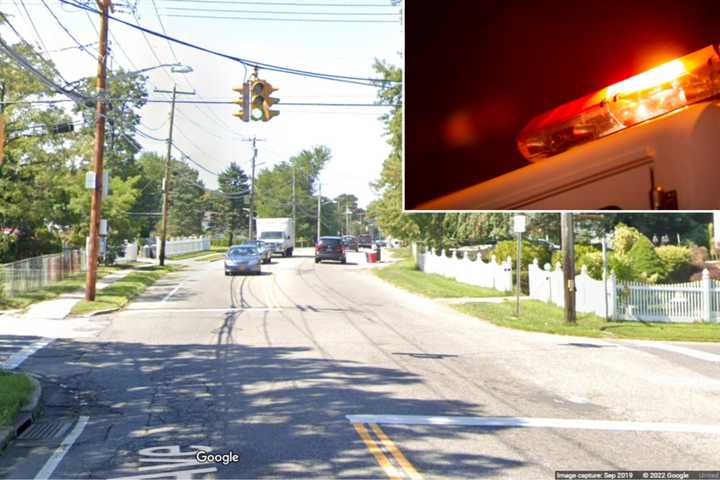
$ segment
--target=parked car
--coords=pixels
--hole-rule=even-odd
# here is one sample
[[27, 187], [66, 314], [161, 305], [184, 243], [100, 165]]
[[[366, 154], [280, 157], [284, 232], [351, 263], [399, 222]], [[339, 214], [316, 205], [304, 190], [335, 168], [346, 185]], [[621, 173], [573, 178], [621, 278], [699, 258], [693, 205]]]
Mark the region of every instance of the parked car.
[[378, 247], [385, 247], [387, 246], [386, 241], [382, 239], [379, 239], [375, 241], [375, 245]]
[[344, 264], [346, 263], [346, 256], [345, 252], [346, 248], [341, 237], [331, 237], [320, 237], [319, 241], [316, 245], [315, 250], [315, 263], [318, 263], [324, 260], [334, 260], [339, 261]]
[[343, 238], [343, 242], [347, 250], [353, 250], [357, 252], [359, 249], [359, 244], [357, 239], [353, 236], [349, 235], [346, 235], [341, 238]]
[[358, 239], [359, 247], [364, 248], [372, 248], [372, 239], [371, 235], [367, 234], [359, 234]]
[[260, 240], [252, 240], [244, 243], [243, 245], [246, 245], [254, 247], [257, 249], [263, 260], [263, 263], [268, 264], [271, 262], [272, 252], [272, 247], [264, 241]]
[[261, 272], [261, 267], [262, 257], [255, 247], [247, 245], [238, 245], [230, 247], [225, 255], [224, 266], [226, 276], [238, 273], [254, 273], [259, 275]]

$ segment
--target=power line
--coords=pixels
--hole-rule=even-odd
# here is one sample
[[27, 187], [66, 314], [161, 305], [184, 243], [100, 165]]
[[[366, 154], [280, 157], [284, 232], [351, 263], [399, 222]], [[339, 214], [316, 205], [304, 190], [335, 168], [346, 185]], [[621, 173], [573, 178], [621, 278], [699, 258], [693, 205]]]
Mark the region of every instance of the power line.
[[[398, 83], [398, 81], [383, 79], [379, 79], [356, 77], [340, 75], [319, 73], [274, 65], [233, 56], [163, 34], [118, 18], [110, 15], [111, 19], [117, 22], [160, 38], [166, 39], [185, 46], [191, 48], [223, 58], [237, 62], [247, 66], [257, 67], [272, 71], [327, 80], [343, 82], [375, 87], [379, 84], [392, 83]], [[62, 3], [74, 6], [77, 8], [99, 14], [97, 10], [74, 2], [70, 0], [60, 0]]]
[[353, 16], [399, 16], [399, 13], [391, 12], [325, 12], [281, 11], [255, 10], [216, 9], [201, 8], [195, 7], [163, 7], [167, 10], [178, 11], [226, 13], [251, 14], [294, 15], [308, 15], [331, 16], [340, 16], [344, 15]]
[[[175, 14], [164, 14], [164, 16], [169, 17], [181, 18], [204, 19], [233, 20], [256, 21], [298, 22], [323, 23], [398, 23], [398, 20], [365, 20], [343, 19], [313, 19], [291, 18], [250, 17], [235, 17], [221, 16], [199, 15]], [[331, 78], [324, 76], [317, 76], [320, 78], [331, 80]], [[272, 70], [272, 68], [265, 66], [266, 69]], [[291, 73], [286, 71], [285, 73]]]
[[76, 38], [60, 20], [49, 6], [45, 0], [41, 0], [42, 3], [52, 16], [56, 22], [64, 31], [77, 45], [81, 50], [89, 55], [93, 60], [97, 61], [98, 57], [93, 54], [80, 42]]
[[[324, 3], [308, 3], [286, 2], [270, 2], [248, 1], [213, 0], [194, 0], [194, 3], [201, 4], [231, 4], [235, 5], [239, 4], [250, 5], [262, 5], [285, 6], [310, 6], [333, 7], [377, 7], [382, 8], [386, 7], [395, 8], [395, 6], [390, 4], [356, 4], [344, 3], [340, 4]], [[187, 0], [164, 0], [167, 1], [184, 2]]]

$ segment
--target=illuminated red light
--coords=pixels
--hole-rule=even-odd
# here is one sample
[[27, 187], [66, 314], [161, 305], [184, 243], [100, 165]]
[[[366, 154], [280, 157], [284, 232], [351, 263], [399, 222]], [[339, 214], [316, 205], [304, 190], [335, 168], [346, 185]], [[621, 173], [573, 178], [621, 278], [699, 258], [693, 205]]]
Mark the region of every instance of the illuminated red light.
[[534, 162], [555, 155], [572, 147], [613, 133], [694, 103], [699, 102], [720, 94], [720, 57], [717, 46], [712, 45], [634, 76], [576, 100], [567, 103], [533, 118], [521, 131], [517, 140], [518, 148], [525, 158]]

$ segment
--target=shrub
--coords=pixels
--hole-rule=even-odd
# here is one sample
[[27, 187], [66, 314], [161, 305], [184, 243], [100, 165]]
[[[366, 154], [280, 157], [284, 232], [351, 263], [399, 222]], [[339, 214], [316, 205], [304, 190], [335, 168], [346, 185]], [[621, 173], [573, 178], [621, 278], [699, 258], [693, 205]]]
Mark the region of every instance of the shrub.
[[695, 269], [692, 263], [692, 255], [689, 247], [668, 245], [655, 248], [656, 252], [661, 260], [665, 271], [665, 275], [662, 281], [669, 282], [686, 282]]
[[610, 254], [608, 262], [610, 271], [614, 273], [617, 280], [624, 281], [631, 281], [637, 279], [634, 272], [631, 260], [625, 255], [619, 255], [614, 253]]
[[[541, 266], [550, 261], [550, 252], [547, 246], [523, 240], [522, 244], [521, 259], [522, 269], [527, 269], [528, 265], [536, 258]], [[517, 243], [513, 240], [500, 241], [492, 251], [492, 255], [495, 255], [498, 263], [510, 256], [515, 266], [517, 248]]]
[[[576, 261], [575, 269], [576, 273], [580, 273], [582, 265], [587, 263], [590, 260], [580, 261], [588, 254], [600, 254], [600, 273], [602, 270], [602, 253], [597, 248], [590, 245], [582, 244], [575, 244], [575, 263]], [[562, 250], [553, 253], [551, 263], [553, 269], [557, 263], [563, 264], [564, 260], [564, 256]], [[590, 265], [588, 265], [588, 269], [590, 270]], [[591, 274], [595, 278], [595, 277]]]
[[576, 271], [581, 270], [582, 266], [587, 267], [588, 275], [595, 279], [602, 279], [603, 269], [603, 257], [602, 252], [594, 251], [585, 253], [576, 260]]
[[[720, 266], [713, 264], [708, 264], [706, 267], [709, 273], [711, 279], [720, 281]], [[698, 281], [702, 279], [702, 270], [698, 270], [690, 277], [690, 281]]]
[[665, 270], [662, 261], [656, 252], [655, 248], [649, 239], [643, 235], [636, 239], [632, 247], [627, 254], [637, 278], [649, 283], [654, 283], [664, 278], [665, 274]]
[[640, 238], [644, 238], [648, 240], [643, 234], [633, 227], [629, 227], [623, 224], [619, 224], [615, 227], [613, 241], [613, 247], [614, 251], [621, 255], [628, 254], [631, 249]]

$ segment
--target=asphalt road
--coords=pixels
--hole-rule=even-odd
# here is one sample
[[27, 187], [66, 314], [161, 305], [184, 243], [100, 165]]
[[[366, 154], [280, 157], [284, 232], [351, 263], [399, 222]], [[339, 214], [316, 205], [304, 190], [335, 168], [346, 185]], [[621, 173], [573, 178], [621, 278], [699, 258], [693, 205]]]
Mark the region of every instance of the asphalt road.
[[[221, 262], [187, 262], [192, 268], [167, 276], [124, 311], [87, 322], [92, 335], [55, 340], [28, 358], [22, 368], [40, 375], [46, 386], [46, 414], [42, 422], [55, 425], [56, 436], [20, 439], [0, 457], [0, 478], [31, 478], [44, 473], [54, 478], [390, 478], [553, 478], [557, 470], [720, 470], [720, 345], [662, 344], [665, 348], [632, 342], [613, 342], [521, 332], [500, 328], [455, 312], [453, 308], [397, 290], [374, 277], [365, 265], [315, 264], [308, 249], [292, 259], [275, 258], [260, 276], [224, 277]], [[215, 453], [238, 455], [233, 463], [200, 463], [193, 452], [210, 448]]]

